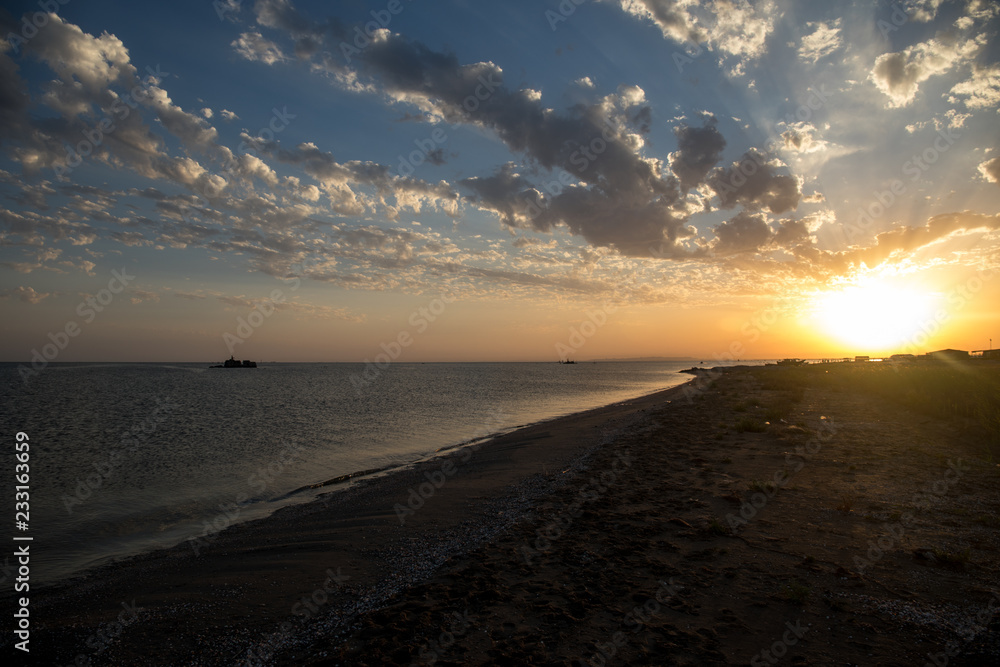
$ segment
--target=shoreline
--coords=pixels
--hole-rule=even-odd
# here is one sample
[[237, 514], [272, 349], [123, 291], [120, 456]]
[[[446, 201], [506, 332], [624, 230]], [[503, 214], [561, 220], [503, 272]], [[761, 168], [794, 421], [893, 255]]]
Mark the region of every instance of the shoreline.
[[[527, 419], [524, 423], [506, 424], [503, 419], [508, 415], [494, 408], [479, 416], [478, 422], [470, 419], [466, 428], [454, 433], [459, 438], [451, 438], [424, 428], [424, 432], [433, 434], [412, 451], [389, 458], [358, 460], [341, 475], [331, 470], [326, 478], [321, 471], [308, 474], [308, 464], [302, 467], [307, 472], [285, 490], [275, 490], [273, 497], [259, 496], [249, 492], [249, 488], [236, 488], [229, 494], [217, 493], [216, 503], [180, 517], [178, 522], [159, 526], [151, 519], [141, 526], [142, 531], [128, 535], [127, 541], [111, 542], [106, 549], [93, 548], [79, 555], [71, 553], [72, 559], [56, 553], [62, 559], [36, 563], [39, 587], [46, 587], [78, 577], [97, 567], [126, 560], [154, 551], [173, 548], [193, 537], [203, 533], [206, 521], [220, 528], [265, 518], [287, 507], [311, 502], [324, 493], [342, 491], [370, 478], [396, 473], [438, 456], [447, 451], [472, 445], [479, 441], [492, 439], [519, 429], [529, 427], [580, 412], [556, 408], [539, 417], [537, 413], [513, 413], [510, 417]], [[639, 396], [628, 396], [623, 400], [632, 400], [664, 389], [641, 387]], [[676, 374], [663, 382], [678, 381]], [[600, 409], [608, 405], [597, 405], [586, 409]], [[86, 534], [80, 531], [82, 540], [86, 540]], [[615, 396], [616, 403], [622, 398]]]
[[[205, 649], [208, 656], [190, 664], [232, 664], [233, 655], [247, 642], [230, 634], [265, 633], [272, 625], [291, 622], [294, 630], [280, 645], [295, 645], [298, 632], [315, 632], [296, 622], [315, 620], [308, 607], [292, 608], [337, 572], [345, 583], [321, 594], [324, 615], [351, 617], [363, 607], [373, 608], [396, 591], [430, 573], [446, 559], [504, 530], [529, 508], [532, 501], [555, 487], [576, 468], [609, 429], [615, 429], [681, 391], [687, 383], [602, 407], [543, 420], [502, 433], [440, 448], [429, 456], [388, 471], [359, 479], [305, 502], [282, 507], [265, 517], [237, 523], [193, 547], [186, 543], [113, 561], [32, 590], [38, 653], [60, 664], [71, 664], [77, 655], [97, 657], [87, 640], [122, 613], [121, 604], [134, 602], [140, 610], [99, 656], [110, 664], [125, 664], [157, 645], [165, 663], [183, 661]], [[217, 610], [218, 598], [237, 599], [230, 610]], [[228, 622], [234, 612], [242, 618], [238, 630]], [[250, 584], [266, 572], [268, 586]], [[177, 620], [182, 608], [192, 624]], [[186, 650], [177, 651], [177, 636]]]
[[840, 388], [820, 371], [741, 366], [660, 392], [519, 429], [476, 447], [447, 451], [414, 466], [226, 530], [199, 555], [176, 548], [132, 559], [32, 597], [33, 653], [54, 665], [92, 657], [94, 664], [272, 665], [491, 664], [923, 664], [938, 656], [950, 665], [990, 664], [1000, 659], [1000, 467], [967, 423], [930, 416], [857, 389], [854, 375]]
[[[692, 402], [680, 401], [651, 410], [643, 425], [594, 453], [587, 474], [537, 502], [530, 517], [495, 539], [451, 561], [381, 610], [364, 615], [347, 636], [327, 637], [300, 651], [287, 651], [274, 662], [279, 665], [494, 664], [625, 665], [629, 664], [826, 665], [967, 665], [996, 664], [1000, 658], [1000, 555], [998, 466], [976, 430], [959, 421], [936, 418], [858, 389], [850, 368], [839, 387], [823, 370], [798, 372], [775, 367], [727, 370], [702, 384]], [[633, 461], [627, 473], [573, 513], [590, 480], [614, 472], [614, 460], [624, 449]]]

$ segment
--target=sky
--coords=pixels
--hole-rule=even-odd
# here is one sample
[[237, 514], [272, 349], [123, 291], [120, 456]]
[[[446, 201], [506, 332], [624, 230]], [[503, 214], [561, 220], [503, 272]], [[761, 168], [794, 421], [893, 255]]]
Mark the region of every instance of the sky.
[[525, 361], [680, 356], [709, 360], [920, 353], [946, 347], [980, 351], [1000, 341], [1000, 5], [982, 0], [817, 3], [764, 0], [441, 1], [388, 0], [329, 3], [279, 0], [152, 3], [40, 0], [0, 9], [0, 14], [0, 277], [0, 361], [218, 361], [231, 356], [267, 361]]

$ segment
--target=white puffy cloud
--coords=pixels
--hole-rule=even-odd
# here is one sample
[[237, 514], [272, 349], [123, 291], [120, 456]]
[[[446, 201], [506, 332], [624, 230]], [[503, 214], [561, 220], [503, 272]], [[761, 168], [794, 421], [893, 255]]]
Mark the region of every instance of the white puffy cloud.
[[809, 23], [808, 27], [815, 28], [812, 32], [802, 38], [798, 52], [800, 57], [811, 62], [815, 62], [839, 49], [843, 42], [840, 34], [841, 26], [841, 18], [828, 23]]
[[982, 67], [974, 69], [970, 78], [957, 84], [951, 89], [949, 101], [954, 104], [961, 101], [970, 109], [997, 109], [1000, 113], [1000, 65], [994, 65], [990, 67]]
[[951, 32], [939, 32], [934, 38], [899, 51], [878, 56], [869, 77], [879, 90], [888, 97], [888, 107], [902, 107], [911, 103], [917, 94], [920, 84], [931, 77], [967, 63], [976, 55], [985, 43], [987, 36], [983, 34], [970, 38]]
[[697, 0], [608, 0], [619, 5], [624, 12], [639, 19], [650, 21], [659, 27], [665, 37], [674, 41], [706, 44], [724, 55], [738, 58], [739, 62], [731, 72], [741, 75], [746, 62], [758, 58], [765, 53], [765, 41], [773, 30], [777, 14], [773, 2], [766, 0], [751, 2], [747, 0], [708, 0], [704, 2]]
[[231, 44], [241, 56], [250, 61], [259, 61], [269, 65], [284, 61], [288, 59], [276, 43], [263, 37], [261, 32], [243, 32], [238, 39]]
[[132, 86], [136, 80], [136, 69], [130, 62], [128, 50], [120, 39], [105, 32], [99, 37], [94, 37], [82, 31], [78, 26], [67, 23], [56, 14], [49, 14], [49, 25], [28, 42], [26, 48], [46, 63], [57, 74], [64, 85], [73, 88], [78, 87], [91, 96], [102, 94], [110, 85]]
[[978, 169], [983, 178], [990, 183], [1000, 184], [1000, 156], [983, 162], [978, 165]]

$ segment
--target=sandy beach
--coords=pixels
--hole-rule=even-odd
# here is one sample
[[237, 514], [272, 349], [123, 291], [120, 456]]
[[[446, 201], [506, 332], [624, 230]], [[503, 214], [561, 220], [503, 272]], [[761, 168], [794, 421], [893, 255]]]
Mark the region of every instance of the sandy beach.
[[195, 546], [188, 544], [115, 563], [33, 594], [31, 658], [39, 664], [289, 665], [476, 664], [751, 664], [973, 665], [1000, 659], [1000, 467], [982, 435], [971, 426], [921, 414], [877, 396], [812, 382], [784, 383], [786, 368], [771, 367], [700, 374], [686, 386], [521, 429], [477, 446], [454, 449], [405, 471], [371, 479], [261, 520], [237, 525]]

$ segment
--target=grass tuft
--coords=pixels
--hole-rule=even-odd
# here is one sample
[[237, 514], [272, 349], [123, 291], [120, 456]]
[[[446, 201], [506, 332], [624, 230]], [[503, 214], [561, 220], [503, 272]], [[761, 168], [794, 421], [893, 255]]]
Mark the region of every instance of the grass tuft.
[[784, 597], [788, 600], [799, 605], [804, 605], [811, 593], [810, 587], [797, 581], [792, 581], [784, 587]]
[[750, 418], [744, 418], [736, 422], [735, 429], [739, 433], [749, 432], [758, 433], [766, 431], [766, 425], [758, 419]]

